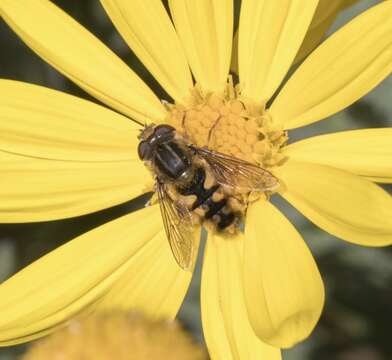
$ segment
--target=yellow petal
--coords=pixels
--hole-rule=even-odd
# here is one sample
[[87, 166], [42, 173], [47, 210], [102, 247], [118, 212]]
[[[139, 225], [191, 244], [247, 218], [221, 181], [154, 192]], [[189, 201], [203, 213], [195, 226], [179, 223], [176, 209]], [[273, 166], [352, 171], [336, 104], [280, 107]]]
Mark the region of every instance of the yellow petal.
[[0, 150], [0, 222], [11, 223], [42, 221], [71, 217], [92, 212], [130, 200], [146, 191], [146, 181], [150, 176], [140, 160], [131, 161], [105, 161], [99, 162], [50, 160], [17, 155]]
[[118, 30], [130, 47], [146, 67], [163, 87], [176, 101], [181, 102], [189, 95], [190, 90], [193, 86], [192, 80], [186, 58], [172, 23], [163, 5], [161, 0], [148, 0], [148, 7], [145, 0], [101, 0], [103, 6]]
[[294, 62], [296, 63], [301, 61], [311, 52], [319, 45], [323, 37], [331, 26], [335, 20], [339, 12], [348, 7], [358, 0], [320, 0], [314, 16], [304, 40], [300, 49], [297, 54]]
[[392, 1], [386, 1], [364, 12], [341, 29], [335, 33], [308, 57], [289, 80], [277, 97], [270, 110], [273, 118], [287, 129], [303, 126], [325, 118], [347, 107], [370, 91], [391, 73], [392, 69]]
[[207, 345], [212, 359], [233, 360], [261, 359], [276, 360], [281, 360], [280, 350], [264, 343], [257, 338], [250, 324], [244, 302], [242, 273], [243, 251], [243, 236], [229, 239], [217, 235], [207, 238], [202, 274], [201, 299], [203, 330]]
[[301, 236], [285, 216], [270, 203], [266, 201], [260, 201], [250, 206], [248, 210], [245, 231], [244, 258], [244, 287], [246, 303], [251, 324], [260, 338], [271, 345], [285, 348], [290, 347], [308, 337], [319, 319], [324, 303], [324, 287], [316, 264], [309, 250]]
[[392, 128], [379, 128], [377, 129], [367, 129], [341, 132], [313, 137], [292, 144], [285, 148], [286, 154], [294, 160], [326, 165], [349, 171], [358, 175], [364, 176], [375, 181], [392, 183]]
[[[89, 232], [69, 242], [40, 259], [0, 285], [0, 345], [4, 346], [17, 343], [39, 337], [78, 314], [89, 309], [92, 303], [94, 308], [130, 267], [137, 274], [145, 269], [134, 264], [134, 258], [141, 265], [140, 257], [146, 256], [146, 261], [151, 261], [151, 255], [158, 261], [162, 261], [160, 257], [166, 257], [167, 253], [154, 253], [161, 248], [157, 245], [163, 241], [163, 237], [159, 235], [163, 229], [159, 207], [153, 206], [136, 212], [113, 221]], [[172, 269], [175, 264], [168, 260], [161, 272], [155, 273], [161, 282], [154, 282], [155, 292], [147, 289], [145, 301], [150, 301], [149, 296], [158, 297], [165, 301], [162, 289], [167, 289], [167, 282], [173, 285], [173, 276], [167, 278], [163, 275], [167, 271], [173, 275]], [[177, 311], [178, 302], [173, 304], [172, 312]], [[182, 277], [180, 269], [177, 274]]]
[[0, 80], [0, 92], [8, 95], [0, 97], [0, 199], [0, 222], [25, 222], [51, 220], [75, 216], [95, 211], [127, 201], [145, 191], [145, 183], [149, 176], [143, 165], [137, 157], [137, 135], [139, 128], [130, 120], [114, 112], [96, 104], [59, 92], [38, 86], [9, 80]]
[[142, 122], [151, 120], [162, 119], [165, 115], [164, 107], [144, 82], [98, 39], [50, 1], [46, 0], [30, 0], [26, 1], [0, 0], [0, 14], [7, 23], [20, 37], [32, 49], [46, 61], [85, 90], [98, 99], [121, 112], [137, 119]]
[[137, 136], [140, 130], [140, 126], [123, 116], [102, 106], [93, 103], [64, 93], [39, 86], [10, 80], [0, 80], [0, 93], [4, 95], [0, 97], [0, 149], [17, 154], [48, 159], [83, 161], [106, 161], [137, 160]]
[[[153, 318], [160, 318], [171, 319], [175, 317], [182, 303], [190, 282], [192, 275], [192, 271], [183, 271], [176, 262], [171, 250], [163, 228], [150, 243], [145, 246], [137, 255], [132, 258], [127, 270], [108, 293], [103, 300], [98, 306], [99, 310], [121, 309], [126, 310], [136, 308]], [[196, 231], [195, 236], [195, 247], [196, 245], [195, 257], [197, 257], [200, 235], [200, 231]]]
[[287, 190], [281, 194], [287, 200], [310, 220], [324, 230], [340, 238], [353, 243], [370, 246], [384, 246], [392, 243], [392, 197], [378, 186], [369, 181], [351, 173], [327, 166], [290, 160], [275, 174], [282, 179]]
[[381, 183], [392, 183], [392, 178], [390, 176], [386, 177], [380, 177], [378, 176], [374, 177], [370, 176], [366, 176], [367, 179], [374, 182]]
[[[317, 8], [302, 44], [295, 58], [294, 63], [297, 63], [301, 61], [312, 51], [318, 46], [322, 39], [322, 38], [333, 23], [339, 12], [350, 6], [359, 0], [319, 0]], [[238, 74], [238, 31], [236, 31], [234, 36], [231, 65], [231, 72]]]
[[222, 91], [226, 83], [229, 70], [231, 54], [233, 30], [233, 0], [169, 0], [169, 4], [174, 23], [196, 80], [205, 91]]
[[256, 101], [267, 101], [274, 93], [287, 73], [304, 38], [317, 6], [318, 0], [276, 0], [272, 1], [264, 0], [242, 0], [239, 29], [239, 51], [238, 55], [239, 71], [242, 93]]

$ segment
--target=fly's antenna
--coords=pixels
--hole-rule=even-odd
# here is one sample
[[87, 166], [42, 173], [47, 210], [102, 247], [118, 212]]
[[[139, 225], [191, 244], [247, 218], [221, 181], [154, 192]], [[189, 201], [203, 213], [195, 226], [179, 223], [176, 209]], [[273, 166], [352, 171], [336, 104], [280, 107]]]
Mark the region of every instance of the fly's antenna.
[[149, 125], [145, 122], [143, 123], [123, 113], [121, 114], [123, 115], [133, 122], [134, 122], [142, 127], [141, 131], [142, 130], [144, 129]]
[[141, 122], [133, 118], [128, 117], [130, 120], [136, 123], [142, 127], [143, 128], [145, 128], [147, 125], [146, 121], [144, 124]]
[[143, 123], [133, 118], [132, 118], [125, 114], [122, 114], [126, 117], [133, 122], [139, 125], [140, 125], [141, 128], [139, 129], [140, 133], [139, 132], [138, 138], [139, 140], [142, 139], [143, 135], [147, 128], [151, 127], [151, 126], [155, 124], [151, 123], [149, 124], [146, 122]]

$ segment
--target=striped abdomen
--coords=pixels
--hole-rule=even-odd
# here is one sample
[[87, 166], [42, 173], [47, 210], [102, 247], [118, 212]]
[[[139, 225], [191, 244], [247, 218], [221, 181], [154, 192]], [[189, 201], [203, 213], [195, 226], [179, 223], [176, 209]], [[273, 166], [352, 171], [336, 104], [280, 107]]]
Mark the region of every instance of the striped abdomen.
[[205, 187], [206, 174], [205, 169], [201, 167], [197, 167], [194, 172], [193, 180], [184, 187], [178, 187], [177, 190], [180, 194], [186, 196], [195, 195], [196, 199], [191, 208], [193, 210], [200, 208], [204, 209], [205, 211], [204, 219], [211, 220], [216, 226], [217, 230], [223, 230], [235, 222], [237, 215], [232, 211], [230, 209], [227, 198], [223, 197], [216, 201], [213, 198], [214, 193], [219, 189], [220, 185], [214, 185], [207, 189]]

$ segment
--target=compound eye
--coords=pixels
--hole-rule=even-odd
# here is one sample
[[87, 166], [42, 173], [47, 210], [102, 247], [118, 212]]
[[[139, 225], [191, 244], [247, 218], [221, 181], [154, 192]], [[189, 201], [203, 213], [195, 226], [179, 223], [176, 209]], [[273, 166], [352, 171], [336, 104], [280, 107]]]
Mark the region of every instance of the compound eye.
[[151, 147], [148, 142], [144, 141], [141, 141], [138, 146], [138, 154], [140, 159], [143, 160], [149, 160], [151, 156]]
[[160, 137], [171, 133], [175, 131], [175, 130], [176, 129], [169, 125], [165, 125], [166, 124], [162, 125], [158, 125], [154, 130], [154, 134], [156, 137]]

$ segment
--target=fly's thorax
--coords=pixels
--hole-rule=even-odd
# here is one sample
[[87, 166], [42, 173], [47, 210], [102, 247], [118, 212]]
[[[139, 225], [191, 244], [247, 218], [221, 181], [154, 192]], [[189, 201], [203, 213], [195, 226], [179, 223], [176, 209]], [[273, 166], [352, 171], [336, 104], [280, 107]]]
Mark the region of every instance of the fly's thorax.
[[192, 167], [192, 154], [190, 148], [174, 139], [154, 146], [151, 152], [150, 168], [152, 169], [158, 179], [164, 182], [173, 181], [187, 181], [187, 179], [192, 177], [193, 172]]

